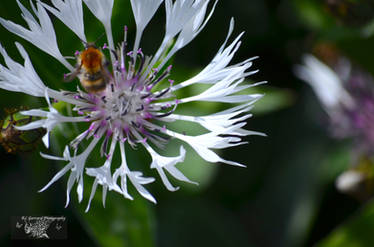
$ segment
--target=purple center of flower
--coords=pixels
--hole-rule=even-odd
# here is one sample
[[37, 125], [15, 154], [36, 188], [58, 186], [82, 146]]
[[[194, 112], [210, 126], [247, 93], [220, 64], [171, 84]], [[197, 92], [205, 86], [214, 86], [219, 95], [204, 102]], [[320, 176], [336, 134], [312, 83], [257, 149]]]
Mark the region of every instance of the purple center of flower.
[[[113, 64], [113, 73], [110, 80], [105, 90], [97, 94], [86, 93], [81, 91], [75, 94], [69, 95], [75, 99], [83, 101], [87, 106], [74, 109], [81, 115], [85, 115], [88, 122], [92, 123], [85, 135], [72, 143], [75, 147], [86, 137], [94, 136], [98, 138], [105, 137], [102, 147], [101, 154], [103, 155], [107, 154], [108, 142], [115, 132], [120, 141], [127, 141], [133, 148], [138, 143], [143, 143], [149, 140], [158, 146], [162, 146], [169, 139], [162, 134], [163, 128], [151, 123], [150, 120], [163, 118], [168, 116], [174, 112], [179, 102], [178, 100], [169, 100], [174, 96], [170, 93], [174, 80], [165, 81], [167, 86], [162, 87], [161, 82], [164, 82], [170, 73], [172, 65], [163, 70], [153, 69], [146, 75], [147, 59], [140, 48], [134, 55], [134, 52], [127, 52], [127, 44], [125, 40], [117, 50], [110, 51], [115, 57]], [[169, 99], [168, 103], [156, 103], [167, 99]]]

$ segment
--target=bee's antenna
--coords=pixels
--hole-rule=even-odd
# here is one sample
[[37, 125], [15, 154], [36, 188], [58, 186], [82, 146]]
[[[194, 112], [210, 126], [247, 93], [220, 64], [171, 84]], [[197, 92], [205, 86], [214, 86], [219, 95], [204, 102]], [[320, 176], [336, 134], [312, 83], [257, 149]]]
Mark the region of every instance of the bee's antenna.
[[92, 43], [95, 43], [99, 40], [104, 36], [105, 32], [104, 32]]
[[87, 42], [81, 39], [80, 40], [83, 44], [86, 49], [91, 46], [97, 47], [95, 45], [97, 41], [103, 37], [105, 33], [104, 31], [94, 42]]
[[80, 40], [83, 44], [86, 49], [89, 45], [89, 43], [81, 39]]

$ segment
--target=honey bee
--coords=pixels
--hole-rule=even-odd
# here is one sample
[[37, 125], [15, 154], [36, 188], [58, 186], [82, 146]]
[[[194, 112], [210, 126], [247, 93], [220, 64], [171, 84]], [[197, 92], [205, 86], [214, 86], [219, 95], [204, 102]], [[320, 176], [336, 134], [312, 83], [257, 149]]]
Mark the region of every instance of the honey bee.
[[110, 76], [110, 74], [107, 68], [108, 64], [102, 51], [97, 48], [94, 43], [85, 43], [85, 49], [77, 55], [77, 63], [75, 71], [65, 76], [65, 81], [71, 81], [75, 78], [78, 77], [82, 86], [84, 87], [87, 92], [92, 93], [98, 93], [105, 89]]

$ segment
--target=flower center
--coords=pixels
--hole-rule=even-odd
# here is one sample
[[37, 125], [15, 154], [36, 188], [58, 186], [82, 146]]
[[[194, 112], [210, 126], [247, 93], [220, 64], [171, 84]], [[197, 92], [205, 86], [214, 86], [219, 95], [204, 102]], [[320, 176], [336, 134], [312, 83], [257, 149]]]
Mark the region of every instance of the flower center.
[[100, 107], [106, 120], [119, 121], [126, 126], [139, 122], [141, 118], [147, 117], [146, 111], [150, 102], [149, 95], [148, 96], [145, 90], [137, 89], [133, 86], [124, 88], [112, 85], [113, 89], [111, 93], [109, 93], [101, 98], [101, 102]]

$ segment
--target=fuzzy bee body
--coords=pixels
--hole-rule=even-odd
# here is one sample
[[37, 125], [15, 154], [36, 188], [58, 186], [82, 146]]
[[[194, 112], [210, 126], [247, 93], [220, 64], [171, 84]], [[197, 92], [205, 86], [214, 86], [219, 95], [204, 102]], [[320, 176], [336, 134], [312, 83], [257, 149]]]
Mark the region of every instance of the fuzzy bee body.
[[70, 81], [77, 77], [79, 78], [81, 84], [87, 92], [92, 93], [98, 93], [104, 90], [106, 87], [109, 76], [109, 72], [106, 68], [106, 64], [104, 54], [97, 48], [92, 44], [87, 44], [86, 49], [79, 54], [77, 58], [77, 69], [66, 78], [66, 81]]

